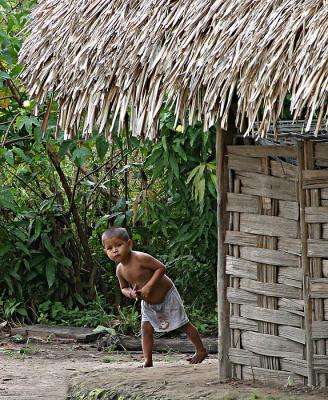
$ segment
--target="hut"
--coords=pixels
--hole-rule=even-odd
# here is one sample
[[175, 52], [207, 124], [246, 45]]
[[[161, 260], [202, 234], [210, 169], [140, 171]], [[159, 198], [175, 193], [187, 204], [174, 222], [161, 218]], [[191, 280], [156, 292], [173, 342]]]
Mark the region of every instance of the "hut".
[[[95, 128], [111, 137], [115, 121], [121, 130], [129, 108], [131, 134], [155, 139], [158, 134], [159, 115], [162, 105], [171, 105], [183, 126], [201, 119], [205, 130], [216, 123], [217, 129], [218, 250], [219, 370], [220, 380], [232, 376], [284, 382], [291, 374], [295, 382], [313, 385], [327, 386], [328, 364], [328, 145], [316, 138], [326, 139], [323, 126], [327, 118], [328, 63], [327, 0], [215, 0], [187, 0], [183, 1], [145, 0], [43, 0], [34, 10], [19, 60], [27, 65], [22, 76], [37, 104], [47, 101], [48, 95], [54, 96], [59, 104], [58, 126], [69, 138], [82, 131], [86, 137]], [[304, 118], [301, 124], [280, 125], [279, 118], [286, 98], [289, 102], [293, 119]], [[238, 133], [271, 142], [260, 145], [235, 145], [234, 138]]]

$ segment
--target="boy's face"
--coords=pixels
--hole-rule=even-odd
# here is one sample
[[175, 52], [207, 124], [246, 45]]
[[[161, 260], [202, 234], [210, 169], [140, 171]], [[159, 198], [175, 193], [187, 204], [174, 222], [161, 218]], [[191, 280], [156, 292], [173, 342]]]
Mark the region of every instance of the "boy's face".
[[130, 240], [127, 241], [119, 237], [112, 237], [103, 241], [104, 249], [108, 257], [113, 261], [117, 262], [121, 262], [125, 260], [129, 255], [131, 251], [132, 247], [132, 241]]

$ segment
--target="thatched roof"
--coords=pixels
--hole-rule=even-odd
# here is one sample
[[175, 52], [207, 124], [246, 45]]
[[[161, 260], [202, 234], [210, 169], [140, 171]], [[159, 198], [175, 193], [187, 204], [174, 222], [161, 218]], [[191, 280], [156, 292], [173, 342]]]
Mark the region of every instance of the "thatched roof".
[[237, 123], [247, 117], [250, 128], [257, 119], [261, 118], [260, 131], [265, 134], [270, 124], [278, 120], [284, 98], [290, 96], [292, 112], [295, 118], [305, 117], [310, 125], [313, 116], [317, 116], [319, 123], [327, 116], [328, 61], [328, 0], [323, 0], [150, 0], [42, 0], [33, 13], [33, 19], [28, 28], [29, 34], [20, 54], [20, 61], [27, 64], [23, 77], [31, 94], [40, 102], [44, 101], [47, 93], [52, 92], [60, 104], [59, 126], [71, 136], [82, 123], [86, 135], [95, 127], [107, 131], [118, 116], [121, 128], [129, 106], [131, 111], [131, 129], [135, 135], [156, 136], [160, 110], [163, 104], [173, 105], [177, 115], [183, 123], [191, 124], [197, 119], [202, 119], [205, 131], [221, 117], [222, 127], [226, 126], [228, 110], [236, 91], [238, 96]]

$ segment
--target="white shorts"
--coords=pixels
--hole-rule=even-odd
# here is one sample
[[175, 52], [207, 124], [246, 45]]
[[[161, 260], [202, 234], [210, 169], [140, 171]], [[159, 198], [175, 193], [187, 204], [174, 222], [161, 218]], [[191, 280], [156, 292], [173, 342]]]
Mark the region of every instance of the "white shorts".
[[180, 296], [175, 286], [173, 286], [168, 292], [163, 302], [159, 304], [149, 304], [142, 300], [141, 304], [142, 322], [150, 322], [155, 331], [160, 332], [168, 332], [177, 329], [181, 327], [189, 322], [189, 320], [184, 309], [182, 301]]

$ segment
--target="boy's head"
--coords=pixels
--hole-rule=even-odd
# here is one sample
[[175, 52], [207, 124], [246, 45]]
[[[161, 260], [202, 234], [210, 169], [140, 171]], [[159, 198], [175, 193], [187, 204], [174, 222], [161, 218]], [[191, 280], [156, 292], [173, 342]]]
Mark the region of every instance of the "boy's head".
[[102, 242], [105, 252], [109, 258], [113, 261], [118, 262], [124, 262], [128, 260], [131, 254], [132, 246], [132, 242], [130, 238], [126, 229], [121, 227], [117, 228], [112, 228], [105, 231], [102, 235]]
[[102, 233], [102, 243], [104, 246], [104, 242], [107, 238], [108, 239], [115, 237], [120, 238], [126, 241], [129, 241], [130, 239], [129, 235], [126, 229], [122, 227], [116, 227], [108, 229]]

